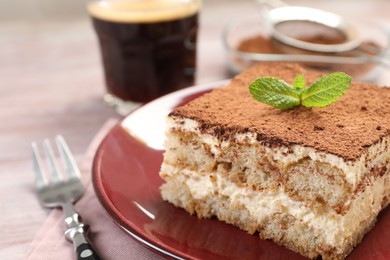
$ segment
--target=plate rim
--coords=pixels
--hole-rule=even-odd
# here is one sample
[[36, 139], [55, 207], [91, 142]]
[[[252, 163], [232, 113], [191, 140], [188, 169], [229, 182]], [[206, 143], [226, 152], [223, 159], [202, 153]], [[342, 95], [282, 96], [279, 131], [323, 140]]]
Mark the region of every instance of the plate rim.
[[112, 203], [108, 198], [100, 181], [99, 183], [100, 176], [99, 167], [102, 150], [110, 137], [117, 131], [122, 131], [127, 132], [122, 123], [129, 117], [146, 107], [153, 106], [166, 99], [174, 97], [185, 97], [191, 94], [195, 94], [207, 90], [211, 90], [225, 85], [232, 79], [224, 79], [226, 80], [221, 80], [198, 85], [193, 86], [173, 92], [151, 101], [137, 108], [119, 120], [105, 135], [95, 152], [92, 162], [91, 179], [95, 194], [106, 213], [118, 228], [131, 237], [136, 241], [147, 248], [163, 256], [168, 256], [178, 260], [189, 259], [197, 259], [189, 255], [166, 245], [163, 243], [156, 243], [156, 241], [152, 241], [143, 235], [142, 233], [131, 227], [121, 219], [121, 213], [117, 211]]
[[92, 183], [95, 194], [105, 211], [108, 216], [118, 228], [131, 237], [137, 242], [149, 249], [153, 250], [152, 251], [164, 256], [169, 256], [175, 259], [182, 260], [186, 259], [170, 251], [168, 247], [163, 244], [158, 244], [150, 240], [132, 227], [130, 227], [125, 223], [114, 209], [116, 207], [112, 204], [110, 207], [111, 201], [105, 199], [102, 193], [104, 189], [98, 181], [101, 177], [96, 177], [97, 174], [100, 175], [96, 170], [98, 159], [101, 149], [107, 141], [110, 136], [115, 131], [123, 130], [121, 126], [122, 119], [108, 132], [99, 146], [95, 154], [93, 159], [92, 170]]

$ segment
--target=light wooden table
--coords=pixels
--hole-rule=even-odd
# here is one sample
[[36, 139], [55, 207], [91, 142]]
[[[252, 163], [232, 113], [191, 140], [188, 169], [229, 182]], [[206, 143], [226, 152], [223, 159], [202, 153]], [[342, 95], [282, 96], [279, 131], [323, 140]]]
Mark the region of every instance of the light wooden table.
[[[49, 211], [41, 208], [35, 198], [30, 157], [30, 143], [35, 140], [40, 141], [47, 137], [53, 137], [59, 132], [65, 136], [78, 161], [80, 161], [89, 143], [106, 120], [111, 117], [119, 118], [111, 108], [106, 107], [101, 98], [104, 91], [103, 81], [96, 40], [87, 17], [67, 21], [56, 21], [12, 22], [0, 24], [0, 259], [19, 259], [23, 258], [30, 243]], [[201, 27], [199, 41], [199, 59], [198, 84], [227, 78], [226, 58], [221, 41], [222, 28], [231, 18], [255, 12], [252, 1], [206, 0], [201, 17]], [[390, 1], [351, 1], [340, 3], [336, 1], [324, 1], [319, 3], [324, 9], [338, 12], [343, 11], [351, 15], [361, 15], [370, 16], [386, 25], [390, 28], [390, 18], [388, 14]], [[390, 82], [390, 72], [379, 77], [382, 83]], [[311, 1], [298, 1], [309, 5]]]

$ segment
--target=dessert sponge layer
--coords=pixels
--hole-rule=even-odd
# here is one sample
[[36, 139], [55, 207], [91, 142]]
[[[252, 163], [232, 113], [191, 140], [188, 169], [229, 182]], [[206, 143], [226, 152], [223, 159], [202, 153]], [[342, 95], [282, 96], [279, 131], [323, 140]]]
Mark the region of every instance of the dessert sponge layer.
[[339, 259], [346, 257], [372, 227], [379, 212], [388, 205], [390, 196], [390, 89], [363, 83], [353, 83], [348, 91], [340, 100], [328, 107], [307, 109], [302, 107], [281, 111], [253, 100], [248, 90], [248, 84], [259, 76], [275, 76], [291, 83], [296, 75], [303, 74], [309, 84], [323, 74], [317, 71], [308, 71], [295, 64], [276, 63], [256, 66], [235, 77], [228, 86], [218, 89], [172, 111], [168, 118], [164, 158], [160, 174], [165, 183], [160, 187], [163, 199], [201, 218], [216, 217], [221, 220], [234, 225], [252, 234], [258, 232], [261, 238], [270, 239], [310, 258]]
[[[272, 240], [306, 256], [313, 258], [321, 256], [325, 259], [339, 259], [345, 257], [371, 228], [380, 210], [387, 205], [390, 194], [388, 167], [388, 153], [383, 153], [383, 167], [374, 167], [371, 173], [364, 175], [364, 187], [353, 190], [345, 178], [346, 174], [342, 169], [343, 164], [337, 165], [325, 155], [311, 148], [291, 147], [290, 156], [295, 156], [295, 160], [277, 160], [277, 155], [284, 149], [280, 146], [276, 153], [265, 146], [263, 146], [248, 135], [244, 137], [240, 135], [221, 141], [206, 133], [196, 133], [197, 126], [190, 130], [185, 124], [196, 126], [195, 122], [182, 123], [182, 119], [171, 117], [169, 120], [165, 155], [160, 174], [166, 183], [161, 187], [163, 199], [185, 209], [190, 213], [202, 218], [215, 216], [222, 221], [235, 225], [252, 234], [258, 230], [261, 238]], [[354, 169], [355, 164], [350, 164], [348, 169]]]

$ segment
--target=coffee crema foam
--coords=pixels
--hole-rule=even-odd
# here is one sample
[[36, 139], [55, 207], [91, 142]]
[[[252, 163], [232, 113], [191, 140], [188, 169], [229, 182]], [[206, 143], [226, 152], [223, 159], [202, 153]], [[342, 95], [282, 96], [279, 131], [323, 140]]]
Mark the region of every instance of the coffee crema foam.
[[149, 23], [165, 21], [170, 21], [179, 19], [193, 15], [200, 9], [201, 1], [187, 1], [183, 0], [179, 1], [171, 0], [159, 0], [144, 1], [98, 1], [90, 3], [87, 7], [89, 12], [93, 17], [107, 21], [131, 23]]

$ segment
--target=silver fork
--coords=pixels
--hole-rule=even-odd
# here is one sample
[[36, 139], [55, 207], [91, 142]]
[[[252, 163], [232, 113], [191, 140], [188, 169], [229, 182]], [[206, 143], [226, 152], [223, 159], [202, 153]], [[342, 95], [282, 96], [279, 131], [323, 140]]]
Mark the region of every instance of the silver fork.
[[[84, 188], [80, 179], [80, 172], [70, 151], [63, 137], [59, 134], [55, 139], [60, 156], [62, 158], [62, 169], [59, 165], [56, 161], [54, 152], [49, 139], [44, 140], [43, 148], [47, 158], [47, 167], [51, 173], [51, 180], [48, 179], [48, 174], [44, 174], [45, 170], [39, 151], [38, 146], [34, 141], [31, 145], [32, 149], [33, 168], [35, 175], [35, 182], [38, 198], [40, 202], [43, 206], [51, 208], [56, 207], [62, 207], [64, 214], [66, 227], [65, 236], [67, 240], [73, 242], [76, 254], [78, 260], [91, 260], [100, 259], [98, 255], [91, 245], [87, 242], [86, 235], [86, 226], [82, 223], [80, 215], [73, 209], [73, 203], [79, 199], [84, 194]], [[61, 171], [63, 169], [66, 171]]]

